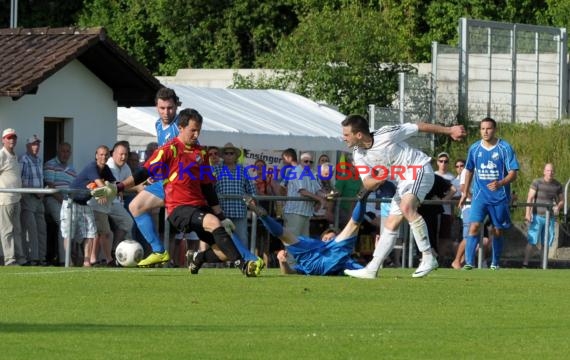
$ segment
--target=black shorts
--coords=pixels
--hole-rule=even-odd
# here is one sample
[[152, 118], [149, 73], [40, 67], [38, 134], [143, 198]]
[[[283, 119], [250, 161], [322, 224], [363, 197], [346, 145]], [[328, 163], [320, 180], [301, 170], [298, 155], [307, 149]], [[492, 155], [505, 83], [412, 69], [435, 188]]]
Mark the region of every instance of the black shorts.
[[186, 205], [176, 207], [172, 213], [168, 217], [169, 222], [179, 231], [187, 233], [193, 231], [198, 235], [199, 239], [211, 245], [214, 244], [214, 239], [211, 233], [204, 230], [203, 223], [204, 217], [208, 214], [213, 214], [211, 208], [206, 206], [198, 207]]

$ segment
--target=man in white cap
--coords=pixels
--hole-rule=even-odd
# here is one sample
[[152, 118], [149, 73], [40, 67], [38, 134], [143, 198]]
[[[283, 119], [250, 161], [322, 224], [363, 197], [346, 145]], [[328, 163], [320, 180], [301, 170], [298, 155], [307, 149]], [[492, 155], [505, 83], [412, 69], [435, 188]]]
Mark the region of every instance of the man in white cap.
[[[33, 265], [46, 265], [47, 240], [44, 203], [42, 194], [26, 193], [22, 194], [21, 203], [22, 242], [24, 246], [24, 252], [28, 261]], [[39, 156], [39, 152], [41, 140], [38, 136], [34, 134], [26, 140], [26, 152], [20, 159], [22, 183], [22, 187], [42, 189], [44, 187], [43, 176], [43, 164], [42, 160]]]
[[[0, 239], [2, 246], [4, 257], [3, 261], [4, 265], [20, 265], [26, 263], [22, 249], [20, 215], [21, 210], [20, 201], [21, 197], [20, 193], [2, 192], [0, 194], [0, 227]], [[17, 142], [17, 135], [15, 129], [7, 128], [2, 132], [2, 140], [3, 146], [0, 150], [0, 188], [20, 188], [22, 184], [21, 179], [21, 168], [19, 164], [14, 150]]]

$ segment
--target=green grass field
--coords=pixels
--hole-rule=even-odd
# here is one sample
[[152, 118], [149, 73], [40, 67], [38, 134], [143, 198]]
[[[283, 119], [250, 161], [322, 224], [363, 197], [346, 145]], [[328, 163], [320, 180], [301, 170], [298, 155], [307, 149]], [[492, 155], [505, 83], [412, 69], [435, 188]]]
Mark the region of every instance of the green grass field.
[[390, 358], [411, 359], [560, 359], [568, 357], [570, 330], [569, 270], [527, 270], [515, 269], [459, 271], [440, 269], [424, 279], [411, 279], [411, 269], [384, 269], [377, 280], [362, 280], [340, 277], [281, 276], [276, 269], [266, 270], [261, 278], [245, 278], [236, 269], [203, 269], [199, 275], [192, 276], [184, 269], [84, 269], [2, 267], [0, 271], [0, 348], [3, 359], [378, 359]]

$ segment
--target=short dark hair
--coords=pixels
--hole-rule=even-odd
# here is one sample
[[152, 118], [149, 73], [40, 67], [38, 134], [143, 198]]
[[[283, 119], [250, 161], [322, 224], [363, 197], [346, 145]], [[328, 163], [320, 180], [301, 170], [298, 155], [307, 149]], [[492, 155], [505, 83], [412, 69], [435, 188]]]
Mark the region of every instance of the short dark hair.
[[117, 141], [113, 146], [111, 150], [111, 154], [113, 153], [118, 146], [122, 146], [126, 148], [128, 154], [130, 151], [130, 143], [126, 140], [119, 140], [121, 141]]
[[162, 100], [173, 100], [176, 104], [178, 106], [181, 104], [178, 97], [173, 89], [165, 87], [161, 87], [156, 94], [155, 99], [155, 104], [157, 104], [159, 99]]
[[320, 237], [321, 239], [326, 235], [330, 233], [334, 233], [336, 235], [338, 234], [336, 230], [332, 228], [328, 228], [326, 229], [321, 233]]
[[287, 148], [289, 149], [285, 149], [282, 153], [282, 156], [287, 156], [291, 157], [291, 159], [295, 162], [297, 162], [297, 155], [296, 151], [292, 148]]
[[486, 117], [482, 119], [480, 123], [487, 122], [489, 122], [493, 124], [493, 128], [496, 128], [497, 127], [497, 123], [496, 122], [493, 118], [489, 117]]
[[202, 116], [197, 110], [189, 108], [187, 108], [182, 110], [179, 114], [178, 125], [179, 127], [183, 128], [187, 127], [190, 121], [194, 121], [201, 125], [203, 121], [203, 117]]
[[350, 126], [353, 134], [360, 132], [369, 135], [370, 133], [369, 124], [367, 120], [362, 116], [357, 114], [353, 114], [347, 116], [341, 123], [342, 127], [346, 127]]

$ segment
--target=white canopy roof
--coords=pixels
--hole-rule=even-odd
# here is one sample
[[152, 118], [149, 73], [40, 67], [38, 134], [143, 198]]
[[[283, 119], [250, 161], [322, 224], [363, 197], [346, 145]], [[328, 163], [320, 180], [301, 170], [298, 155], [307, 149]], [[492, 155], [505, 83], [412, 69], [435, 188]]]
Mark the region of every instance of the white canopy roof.
[[[168, 85], [175, 90], [182, 103], [178, 110], [189, 107], [198, 110], [204, 118], [200, 141], [204, 145], [223, 145], [231, 141], [235, 146], [251, 149], [263, 149], [280, 150], [291, 147], [300, 150], [328, 151], [326, 150], [347, 150], [345, 145], [341, 140], [341, 121], [346, 117], [342, 113], [293, 93], [275, 90], [200, 88], [183, 85]], [[118, 107], [118, 140], [128, 140], [133, 148], [144, 148], [148, 142], [156, 141], [155, 122], [158, 117], [155, 107], [134, 107], [130, 108]]]

